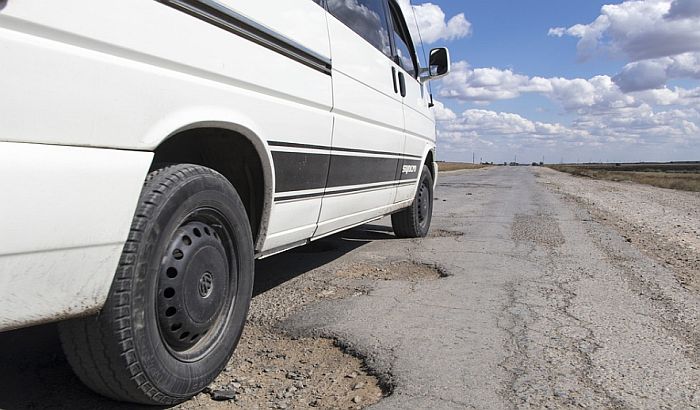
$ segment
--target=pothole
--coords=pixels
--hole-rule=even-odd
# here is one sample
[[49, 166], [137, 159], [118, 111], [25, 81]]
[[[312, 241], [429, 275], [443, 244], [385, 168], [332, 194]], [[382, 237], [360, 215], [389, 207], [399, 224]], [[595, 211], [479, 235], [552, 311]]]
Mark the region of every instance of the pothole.
[[394, 261], [396, 262], [373, 263], [362, 262], [337, 269], [335, 273], [338, 277], [357, 279], [386, 280], [395, 280], [416, 281], [435, 280], [449, 276], [443, 269], [437, 266], [409, 261]]
[[305, 408], [312, 407], [323, 408], [360, 409], [376, 403], [391, 392], [366, 367], [361, 359], [347, 353], [333, 340], [322, 338], [296, 338], [253, 324], [248, 324], [232, 361], [211, 386], [192, 400], [179, 406], [180, 409], [201, 408], [213, 409], [236, 408]]
[[543, 214], [535, 215], [517, 214], [513, 220], [511, 234], [512, 238], [518, 242], [525, 241], [533, 242], [542, 246], [549, 247], [555, 247], [564, 244], [565, 240], [563, 235], [560, 230], [558, 221], [552, 216]]
[[[267, 408], [279, 409], [294, 408], [320, 408], [361, 409], [377, 403], [392, 392], [391, 382], [381, 369], [372, 370], [361, 356], [345, 347], [342, 340], [335, 340], [313, 335], [298, 337], [285, 333], [280, 324], [285, 318], [312, 303], [319, 301], [353, 297], [368, 293], [372, 288], [372, 281], [397, 280], [416, 282], [438, 279], [449, 275], [438, 266], [410, 261], [369, 261], [365, 260], [338, 267], [316, 269], [282, 282], [255, 296], [252, 303], [248, 322], [240, 343], [227, 367], [209, 388], [178, 408], [182, 409]], [[331, 243], [329, 248], [323, 241], [296, 251], [302, 253], [328, 252], [334, 250]], [[261, 271], [256, 280], [270, 280], [269, 276], [277, 272], [269, 265], [270, 272]]]

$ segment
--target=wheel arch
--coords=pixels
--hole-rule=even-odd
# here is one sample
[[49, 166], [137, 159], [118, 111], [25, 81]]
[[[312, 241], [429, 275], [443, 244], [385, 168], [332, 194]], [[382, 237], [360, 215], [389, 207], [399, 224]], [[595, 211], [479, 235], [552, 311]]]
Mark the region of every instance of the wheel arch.
[[193, 122], [172, 131], [153, 148], [154, 157], [152, 166], [161, 163], [192, 163], [214, 169], [228, 179], [237, 190], [243, 201], [249, 216], [256, 251], [261, 250], [266, 238], [272, 209], [274, 186], [274, 167], [271, 154], [265, 141], [249, 127], [230, 122], [213, 120]]
[[424, 155], [425, 159], [423, 164], [428, 167], [434, 184], [433, 189], [437, 186], [438, 171], [438, 167], [435, 160], [436, 156], [435, 150], [437, 149], [433, 146], [427, 147], [427, 153]]

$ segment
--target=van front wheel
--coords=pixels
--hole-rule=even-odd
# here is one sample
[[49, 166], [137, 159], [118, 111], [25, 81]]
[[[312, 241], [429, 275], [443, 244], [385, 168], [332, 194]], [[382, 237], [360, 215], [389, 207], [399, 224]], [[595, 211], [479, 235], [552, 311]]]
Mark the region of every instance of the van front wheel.
[[254, 259], [252, 235], [244, 205], [229, 181], [211, 169], [199, 166], [182, 164], [159, 169], [149, 174], [143, 189], [129, 235], [106, 303], [101, 312], [94, 316], [59, 323], [61, 341], [69, 363], [82, 382], [99, 394], [118, 400], [151, 405], [170, 405], [185, 401], [208, 386], [227, 364], [241, 336], [252, 294]]
[[392, 215], [392, 225], [395, 235], [400, 238], [422, 238], [427, 236], [431, 225], [433, 206], [433, 179], [427, 166], [423, 167], [416, 196], [411, 206], [399, 212]]

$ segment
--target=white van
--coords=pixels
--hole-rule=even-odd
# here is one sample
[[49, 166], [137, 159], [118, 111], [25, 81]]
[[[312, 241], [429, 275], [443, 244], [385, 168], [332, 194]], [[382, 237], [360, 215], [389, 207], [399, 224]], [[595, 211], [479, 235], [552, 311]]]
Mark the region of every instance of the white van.
[[186, 400], [206, 387], [225, 366], [240, 338], [251, 297], [255, 260], [391, 214], [397, 237], [424, 237], [429, 230], [435, 180], [435, 125], [427, 82], [448, 74], [450, 58], [446, 49], [434, 49], [424, 66], [396, 0], [63, 0], [0, 0], [0, 331], [58, 320], [61, 340], [70, 364], [83, 382], [96, 392], [115, 399], [148, 404], [173, 404]]

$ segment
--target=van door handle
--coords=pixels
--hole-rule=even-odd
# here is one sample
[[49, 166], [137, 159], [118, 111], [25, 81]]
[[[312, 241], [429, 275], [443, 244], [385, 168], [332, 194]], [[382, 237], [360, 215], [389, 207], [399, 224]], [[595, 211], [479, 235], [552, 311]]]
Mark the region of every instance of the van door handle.
[[397, 71], [395, 67], [392, 67], [392, 75], [393, 85], [395, 93], [398, 93], [399, 91], [399, 90], [396, 77]]
[[407, 94], [406, 89], [406, 84], [404, 74], [401, 72], [399, 72], [399, 82], [401, 94], [402, 97], [406, 97]]

